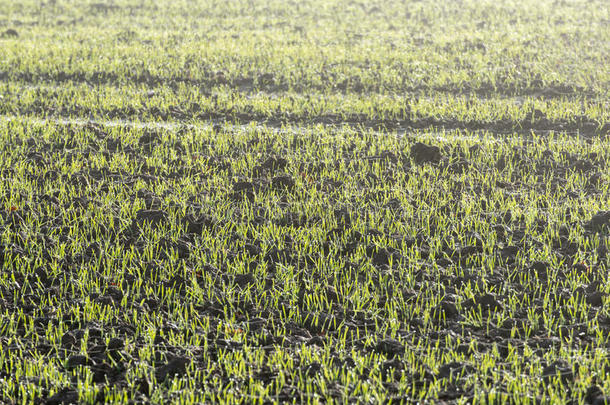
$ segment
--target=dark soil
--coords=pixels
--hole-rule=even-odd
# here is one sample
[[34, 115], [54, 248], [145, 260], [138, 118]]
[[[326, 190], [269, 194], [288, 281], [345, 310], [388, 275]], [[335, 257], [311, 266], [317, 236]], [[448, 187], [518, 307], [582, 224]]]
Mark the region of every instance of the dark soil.
[[[249, 167], [232, 165], [228, 155], [238, 160], [246, 156], [248, 145], [231, 137], [229, 148], [221, 153], [198, 153], [195, 169], [190, 148], [171, 134], [145, 133], [131, 142], [112, 138], [105, 128], [67, 126], [56, 140], [28, 139], [14, 147], [26, 163], [24, 175], [5, 168], [2, 173], [5, 185], [27, 178], [40, 192], [15, 198], [16, 205], [2, 210], [2, 228], [7, 236], [2, 242], [0, 256], [13, 281], [1, 286], [3, 310], [24, 313], [12, 339], [24, 350], [2, 340], [2, 351], [27, 350], [61, 363], [69, 385], [52, 393], [43, 381], [40, 401], [51, 405], [77, 402], [76, 383], [83, 370], [89, 371], [95, 384], [112, 388], [128, 387], [145, 401], [159, 386], [168, 386], [174, 378], [189, 378], [227, 353], [258, 349], [271, 354], [281, 346], [310, 381], [323, 374], [320, 362], [300, 363], [300, 346], [328, 348], [333, 355], [331, 367], [354, 370], [354, 354], [378, 356], [379, 368], [362, 370], [361, 379], [382, 378], [389, 394], [399, 389], [390, 385], [407, 375], [411, 389], [422, 390], [441, 379], [444, 390], [437, 398], [472, 399], [474, 387], [458, 384], [477, 371], [472, 357], [440, 363], [436, 369], [407, 363], [415, 345], [442, 347], [465, 355], [530, 350], [545, 384], [559, 379], [568, 388], [577, 379], [570, 364], [559, 361], [545, 363], [547, 350], [572, 346], [593, 347], [597, 333], [610, 333], [610, 321], [600, 310], [606, 301], [607, 255], [610, 218], [609, 210], [583, 216], [569, 211], [557, 222], [545, 215], [551, 207], [540, 205], [540, 216], [533, 221], [487, 201], [488, 185], [461, 178], [459, 173], [480, 172], [495, 167], [496, 189], [524, 193], [519, 176], [525, 172], [539, 180], [527, 186], [541, 191], [565, 187], [566, 177], [575, 171], [592, 180], [578, 197], [595, 196], [607, 185], [607, 155], [588, 155], [586, 143], [578, 155], [559, 156], [503, 147], [496, 157], [476, 163], [476, 155], [492, 151], [449, 145], [433, 145], [404, 139], [402, 147], [383, 151], [367, 140], [357, 149], [347, 143], [334, 146], [333, 160], [311, 160], [309, 153], [331, 153], [331, 147], [301, 147], [297, 135], [275, 140], [278, 144], [249, 163]], [[458, 220], [468, 215], [458, 204], [442, 203], [425, 195], [405, 200], [379, 194], [381, 185], [401, 185], [396, 172], [415, 176], [423, 167], [451, 177], [454, 189], [437, 194], [451, 193], [479, 200], [479, 220], [490, 224], [490, 235], [479, 235], [475, 230], [455, 232], [433, 222], [421, 225], [415, 235], [399, 234], [366, 218], [381, 210], [398, 222], [415, 221], [412, 212], [434, 209], [433, 219], [448, 215]], [[108, 308], [168, 320], [157, 326], [150, 358], [137, 350], [147, 339], [136, 323], [117, 317], [99, 321], [56, 308], [82, 307], [87, 300]], [[86, 163], [89, 156], [109, 152], [108, 145], [134, 163], [132, 172], [85, 164], [75, 173], [64, 174], [53, 163], [65, 158]], [[423, 302], [436, 297], [429, 314], [392, 310], [398, 327], [392, 334], [383, 325], [393, 302]], [[345, 283], [362, 283], [369, 275], [375, 299], [357, 308]], [[590, 329], [566, 309], [571, 296], [586, 301], [586, 316], [597, 321], [599, 330]], [[192, 329], [172, 323], [176, 306], [189, 307], [191, 319], [209, 322], [209, 329]], [[527, 313], [554, 310], [561, 324], [554, 330], [532, 322]], [[206, 178], [223, 179], [225, 187], [203, 183], [197, 193], [179, 194], [180, 179], [197, 182]], [[329, 205], [314, 215], [305, 215], [299, 202], [321, 194]], [[526, 251], [547, 246], [560, 261], [522, 260]], [[113, 248], [132, 253], [133, 260], [124, 268], [111, 261]], [[64, 328], [58, 348], [46, 341], [45, 333], [49, 325]], [[278, 370], [251, 370], [251, 376], [272, 386]], [[79, 291], [64, 287], [89, 278], [99, 280], [99, 286]], [[127, 376], [140, 363], [151, 368], [148, 376], [129, 382]], [[320, 229], [306, 247], [299, 245], [299, 233], [309, 229]], [[323, 273], [319, 264], [332, 259], [344, 275]], [[296, 388], [286, 388], [274, 397], [300, 400], [304, 398]], [[179, 157], [155, 166], [146, 158], [156, 153], [174, 156]], [[214, 292], [214, 299], [196, 299], [194, 284]], [[256, 230], [272, 225], [280, 230], [278, 239], [270, 239]], [[479, 271], [483, 256], [497, 260], [492, 273]], [[105, 199], [116, 186], [126, 191], [127, 201]], [[33, 268], [8, 265], [32, 255], [38, 258]], [[284, 290], [286, 268], [295, 269], [295, 285]], [[214, 378], [231, 381], [227, 371], [213, 365]], [[589, 403], [598, 403], [604, 395], [592, 388], [587, 394]], [[70, 186], [77, 197], [65, 198], [58, 186]], [[38, 305], [40, 297], [53, 296], [53, 305]], [[508, 183], [497, 176], [510, 168], [513, 172]], [[260, 203], [263, 196], [272, 199], [278, 210]], [[283, 318], [297, 309], [299, 315], [285, 325]], [[86, 141], [73, 138], [77, 130], [86, 130]], [[223, 242], [223, 249], [211, 244], [208, 234]], [[239, 325], [231, 330], [217, 327], [229, 321]], [[359, 202], [357, 206], [340, 197], [346, 193]], [[597, 246], [582, 242], [588, 238], [599, 238]], [[263, 143], [267, 140], [254, 134], [249, 141]], [[491, 248], [484, 242], [492, 233], [495, 243]], [[570, 290], [576, 274], [579, 290]], [[551, 307], [542, 307], [544, 297], [549, 297]], [[458, 336], [462, 345], [447, 345]], [[496, 315], [504, 311], [512, 316], [500, 319]], [[237, 292], [227, 299], [226, 287]], [[248, 345], [234, 335], [245, 334]], [[58, 245], [68, 250], [59, 257]], [[90, 215], [95, 212], [103, 213], [93, 221]], [[345, 347], [332, 346], [345, 339]], [[523, 303], [514, 308], [515, 296]], [[578, 231], [585, 239], [571, 237]], [[173, 302], [164, 297], [171, 290]], [[481, 315], [483, 324], [472, 321]]]
[[[238, 124], [260, 123], [269, 126], [321, 124], [339, 126], [358, 126], [382, 131], [399, 130], [425, 130], [423, 129], [486, 131], [499, 134], [516, 134], [527, 135], [534, 131], [538, 133], [553, 131], [563, 131], [585, 137], [603, 136], [610, 133], [610, 123], [600, 124], [597, 120], [582, 116], [569, 120], [548, 118], [543, 114], [519, 120], [500, 119], [494, 120], [461, 120], [426, 116], [414, 117], [406, 116], [393, 119], [381, 118], [375, 115], [355, 114], [321, 114], [312, 115], [305, 113], [301, 115], [289, 114], [285, 115], [273, 113], [269, 114], [242, 110], [238, 108], [217, 108], [212, 112], [203, 112], [198, 104], [174, 106], [170, 105], [163, 109], [157, 107], [136, 109], [130, 107], [107, 110], [81, 106], [57, 107], [48, 100], [38, 100], [32, 105], [21, 107], [7, 104], [4, 108], [0, 104], [0, 114], [12, 115], [17, 111], [23, 115], [52, 115], [59, 119], [76, 116], [90, 116], [105, 117], [116, 120], [146, 120], [153, 121], [184, 120], [198, 120], [224, 122], [232, 122]], [[151, 149], [154, 143], [148, 142], [140, 145]]]
[[6, 30], [0, 34], [0, 38], [18, 38], [19, 36], [18, 32], [14, 29], [8, 29]]

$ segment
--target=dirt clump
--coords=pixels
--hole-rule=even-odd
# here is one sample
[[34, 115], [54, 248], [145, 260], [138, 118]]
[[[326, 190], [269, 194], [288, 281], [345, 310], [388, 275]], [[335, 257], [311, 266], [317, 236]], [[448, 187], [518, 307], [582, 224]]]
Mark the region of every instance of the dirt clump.
[[1, 35], [0, 33], [0, 38], [18, 38], [19, 36], [18, 32], [14, 29], [11, 29], [13, 28], [5, 30]]
[[432, 163], [434, 164], [439, 163], [442, 157], [440, 149], [438, 146], [427, 145], [420, 142], [418, 142], [411, 147], [411, 156], [414, 162], [419, 165], [427, 163]]

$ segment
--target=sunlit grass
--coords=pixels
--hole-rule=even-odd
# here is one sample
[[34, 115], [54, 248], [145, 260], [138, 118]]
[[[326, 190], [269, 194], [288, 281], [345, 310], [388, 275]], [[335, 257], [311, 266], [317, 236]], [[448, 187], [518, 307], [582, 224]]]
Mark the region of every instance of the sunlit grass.
[[[165, 403], [369, 402], [542, 403], [590, 402], [608, 391], [608, 225], [602, 213], [609, 209], [608, 72], [605, 65], [610, 41], [601, 1], [570, 3], [520, 1], [509, 6], [490, 2], [270, 2], [164, 2], [145, 5], [130, 1], [73, 3], [0, 2], [0, 150], [0, 402]], [[416, 157], [417, 142], [439, 147], [436, 157]]]

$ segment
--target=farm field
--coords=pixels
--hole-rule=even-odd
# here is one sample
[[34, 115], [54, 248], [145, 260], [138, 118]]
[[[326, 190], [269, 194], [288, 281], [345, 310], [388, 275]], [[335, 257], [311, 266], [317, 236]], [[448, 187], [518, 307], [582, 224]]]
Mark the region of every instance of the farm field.
[[273, 0], [0, 1], [0, 404], [291, 403], [610, 404], [610, 9], [607, 0], [423, 1]]

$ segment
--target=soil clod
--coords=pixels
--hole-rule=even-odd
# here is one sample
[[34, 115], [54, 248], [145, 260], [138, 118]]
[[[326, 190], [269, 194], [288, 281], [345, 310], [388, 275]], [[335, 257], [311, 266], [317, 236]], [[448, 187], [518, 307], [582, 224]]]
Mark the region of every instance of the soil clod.
[[543, 369], [542, 373], [542, 377], [546, 384], [550, 383], [553, 379], [558, 378], [563, 384], [574, 381], [574, 374], [571, 367], [567, 364], [561, 361], [557, 361], [552, 363]]
[[158, 382], [162, 382], [168, 379], [176, 377], [180, 377], [186, 374], [187, 370], [187, 366], [191, 363], [190, 359], [183, 357], [174, 358], [164, 365], [157, 367], [155, 373], [156, 378]]
[[14, 29], [11, 28], [6, 30], [0, 35], [1, 38], [18, 38], [19, 36], [18, 32]]
[[290, 190], [294, 188], [295, 186], [295, 182], [293, 178], [289, 176], [283, 175], [285, 176], [277, 176], [272, 179], [272, 184], [273, 188], [278, 189], [286, 189]]
[[168, 216], [166, 212], [159, 210], [140, 210], [136, 213], [136, 217], [134, 219], [134, 224], [142, 226], [147, 223], [152, 225], [153, 229], [155, 229], [159, 227], [163, 224], [167, 222]]
[[588, 223], [587, 226], [592, 232], [599, 233], [603, 232], [606, 233], [610, 232], [610, 211], [599, 211], [594, 215]]
[[427, 163], [439, 163], [441, 159], [441, 152], [439, 146], [433, 146], [418, 142], [411, 147], [411, 156], [415, 163], [419, 165]]
[[46, 400], [45, 405], [58, 405], [77, 404], [79, 399], [78, 392], [75, 390], [68, 388], [64, 388], [53, 395]]
[[375, 350], [380, 353], [384, 354], [389, 357], [400, 356], [404, 355], [405, 351], [405, 347], [402, 343], [397, 340], [389, 338], [387, 338], [379, 341], [375, 347]]

